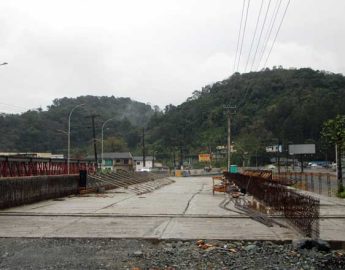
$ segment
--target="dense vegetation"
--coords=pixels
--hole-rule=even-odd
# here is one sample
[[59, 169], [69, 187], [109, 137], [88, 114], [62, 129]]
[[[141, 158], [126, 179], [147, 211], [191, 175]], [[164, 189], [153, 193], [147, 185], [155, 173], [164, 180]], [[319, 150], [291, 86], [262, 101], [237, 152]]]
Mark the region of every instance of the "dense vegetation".
[[[105, 145], [106, 149], [116, 151], [135, 149], [140, 141], [140, 128], [147, 124], [154, 112], [150, 105], [134, 101], [128, 98], [83, 96], [76, 98], [69, 98], [55, 99], [52, 105], [48, 107], [46, 111], [40, 109], [28, 111], [20, 115], [1, 114], [0, 119], [0, 151], [7, 152], [11, 151], [26, 152], [41, 152], [46, 151], [56, 153], [67, 153], [67, 141], [68, 119], [69, 114], [72, 108], [80, 103], [86, 105], [76, 109], [73, 113], [71, 119], [71, 148], [75, 157], [79, 156], [84, 156], [88, 153], [92, 154], [92, 128], [90, 114], [96, 114], [95, 122], [96, 134], [97, 139], [101, 139], [101, 126], [105, 120], [115, 117], [114, 121], [109, 121], [104, 129]], [[98, 140], [98, 147], [101, 145]]]
[[309, 158], [316, 159], [334, 159], [333, 148], [323, 142], [320, 135], [323, 122], [345, 112], [345, 79], [343, 75], [320, 71], [315, 71], [309, 68], [297, 69], [288, 69], [276, 68], [272, 70], [267, 69], [260, 72], [254, 72], [243, 74], [236, 73], [226, 80], [205, 87], [200, 91], [195, 91], [187, 101], [176, 107], [169, 104], [162, 113], [155, 113], [149, 124], [151, 143], [162, 152], [173, 149], [182, 153], [186, 156], [203, 152], [214, 152], [217, 145], [226, 145], [226, 115], [224, 111], [224, 105], [237, 105], [237, 114], [233, 116], [232, 125], [232, 136], [237, 152], [234, 157], [237, 163], [245, 161], [253, 165], [257, 155], [260, 163], [266, 161], [270, 156], [265, 153], [265, 146], [275, 144], [280, 141], [286, 150], [289, 143], [316, 143], [317, 149], [317, 155]]
[[235, 73], [230, 78], [204, 87], [199, 91], [194, 91], [192, 96], [179, 106], [167, 105], [163, 111], [155, 107], [124, 98], [84, 96], [75, 99], [69, 98], [56, 99], [46, 111], [32, 110], [19, 115], [3, 114], [0, 118], [0, 151], [48, 151], [58, 153], [67, 153], [67, 124], [69, 112], [75, 105], [85, 103], [88, 110], [79, 108], [74, 111], [72, 118], [71, 143], [74, 156], [81, 156], [92, 153], [92, 134], [90, 118], [86, 118], [90, 111], [98, 115], [96, 119], [96, 137], [100, 140], [102, 122], [115, 116], [115, 121], [109, 121], [105, 130], [105, 151], [123, 151], [128, 150], [140, 155], [142, 127], [146, 126], [146, 136], [147, 154], [155, 153], [161, 159], [172, 160], [174, 154], [177, 161], [181, 155], [186, 159], [201, 153], [216, 152], [216, 146], [226, 145], [227, 123], [223, 105], [237, 105], [237, 112], [232, 118], [232, 140], [237, 151], [233, 156], [235, 163], [247, 162], [245, 164], [266, 163], [271, 156], [265, 153], [265, 146], [276, 144], [280, 141], [286, 150], [288, 143], [316, 143], [318, 153], [310, 159], [334, 160], [334, 147], [322, 141], [320, 133], [324, 121], [334, 118], [339, 114], [345, 114], [345, 79], [343, 75], [309, 69], [289, 69], [276, 68], [243, 74]]

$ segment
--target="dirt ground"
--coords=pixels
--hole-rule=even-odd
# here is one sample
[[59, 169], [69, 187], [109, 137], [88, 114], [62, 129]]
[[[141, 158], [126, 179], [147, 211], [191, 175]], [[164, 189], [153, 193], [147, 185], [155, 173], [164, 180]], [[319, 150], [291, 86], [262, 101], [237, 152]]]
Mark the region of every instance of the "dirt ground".
[[345, 254], [341, 251], [322, 252], [314, 250], [294, 250], [291, 244], [275, 244], [271, 242], [243, 242], [209, 241], [203, 246], [198, 246], [195, 241], [170, 241], [123, 239], [62, 239], [36, 238], [32, 239], [24, 238], [1, 238], [0, 243], [0, 269], [128, 269], [132, 270], [145, 269], [254, 269], [345, 269]]

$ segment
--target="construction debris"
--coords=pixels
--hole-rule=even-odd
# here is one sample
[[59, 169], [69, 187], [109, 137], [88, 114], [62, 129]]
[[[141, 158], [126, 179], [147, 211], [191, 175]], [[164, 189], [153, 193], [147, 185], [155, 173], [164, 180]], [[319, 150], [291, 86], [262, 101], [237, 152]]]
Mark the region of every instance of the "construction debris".
[[107, 190], [111, 189], [122, 188], [128, 189], [138, 195], [144, 194], [170, 184], [175, 181], [165, 177], [168, 175], [162, 174], [157, 174], [146, 172], [130, 172], [119, 170], [116, 172], [102, 173], [92, 174], [88, 175], [87, 184], [88, 182], [87, 188], [80, 188], [79, 194], [83, 194], [92, 193], [98, 192], [103, 193]]

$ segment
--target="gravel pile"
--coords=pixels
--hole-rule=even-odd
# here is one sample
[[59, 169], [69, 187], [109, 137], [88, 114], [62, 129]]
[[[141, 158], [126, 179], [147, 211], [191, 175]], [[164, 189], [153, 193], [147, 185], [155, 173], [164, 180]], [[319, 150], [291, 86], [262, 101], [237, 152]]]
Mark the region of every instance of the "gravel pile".
[[41, 239], [1, 238], [0, 243], [0, 269], [126, 269], [133, 270], [150, 269], [154, 270], [163, 269], [169, 270], [176, 269], [333, 269], [345, 269], [345, 251], [341, 250], [325, 251], [318, 251], [316, 247], [305, 249], [294, 248], [292, 244], [277, 244], [269, 242], [217, 241], [169, 241], [114, 239]]

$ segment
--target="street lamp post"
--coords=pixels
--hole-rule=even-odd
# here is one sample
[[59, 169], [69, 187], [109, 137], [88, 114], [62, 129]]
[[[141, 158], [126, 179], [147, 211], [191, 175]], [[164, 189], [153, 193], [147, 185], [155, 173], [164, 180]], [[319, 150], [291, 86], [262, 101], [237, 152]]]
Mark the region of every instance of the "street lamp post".
[[110, 121], [115, 119], [115, 117], [114, 117], [112, 118], [111, 118], [105, 121], [102, 126], [101, 133], [101, 168], [102, 170], [103, 160], [104, 142], [103, 138], [105, 137], [103, 137], [104, 131], [103, 133], [104, 129], [104, 128], [107, 122], [108, 123]]
[[76, 108], [86, 105], [84, 104], [79, 104], [72, 108], [72, 109], [69, 114], [68, 123], [68, 149], [67, 166], [67, 174], [70, 174], [70, 125], [71, 117], [73, 112]]

